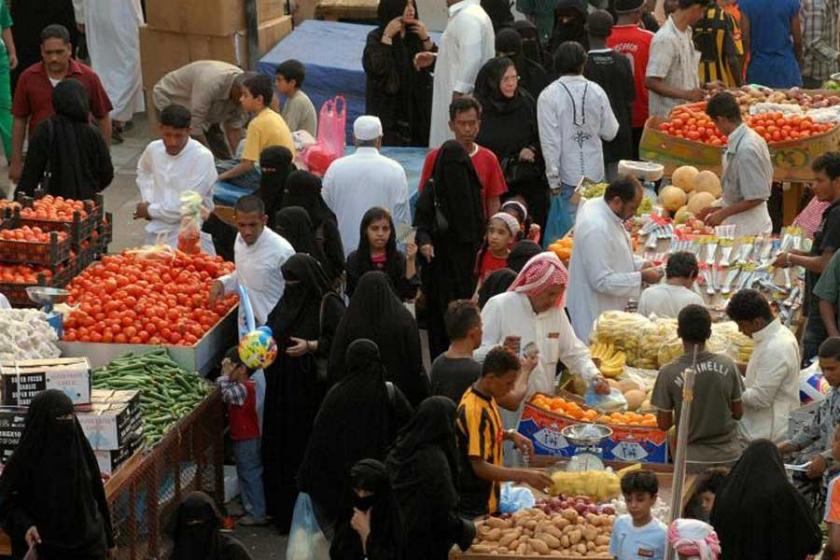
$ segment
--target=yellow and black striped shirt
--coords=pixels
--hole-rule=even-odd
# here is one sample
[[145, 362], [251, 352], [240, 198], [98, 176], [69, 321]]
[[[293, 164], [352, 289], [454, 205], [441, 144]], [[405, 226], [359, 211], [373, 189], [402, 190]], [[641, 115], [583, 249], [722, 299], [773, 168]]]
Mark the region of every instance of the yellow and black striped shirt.
[[492, 397], [479, 392], [471, 386], [464, 394], [460, 402], [456, 424], [459, 451], [461, 459], [461, 491], [460, 502], [462, 514], [468, 517], [476, 517], [490, 513], [494, 513], [498, 510], [500, 487], [499, 483], [483, 480], [476, 476], [470, 461], [470, 457], [479, 458], [493, 465], [503, 466], [502, 443], [504, 433], [502, 421], [495, 401]]
[[708, 9], [705, 17], [697, 22], [693, 29], [693, 36], [695, 45], [701, 55], [699, 66], [699, 78], [701, 83], [720, 81], [727, 87], [736, 87], [740, 81], [736, 81], [735, 73], [740, 71], [743, 48], [740, 38], [740, 30], [734, 18], [720, 7], [715, 6]]

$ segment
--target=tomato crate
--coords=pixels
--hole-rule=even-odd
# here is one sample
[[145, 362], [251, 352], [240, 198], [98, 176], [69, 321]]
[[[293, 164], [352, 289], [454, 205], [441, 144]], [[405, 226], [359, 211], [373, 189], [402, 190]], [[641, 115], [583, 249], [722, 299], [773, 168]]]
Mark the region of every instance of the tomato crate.
[[71, 236], [67, 235], [61, 240], [58, 232], [54, 231], [49, 232], [49, 242], [29, 241], [22, 238], [12, 238], [4, 237], [12, 232], [18, 232], [22, 228], [17, 228], [13, 230], [0, 230], [0, 262], [40, 265], [54, 268], [70, 259], [72, 246]]
[[[37, 201], [44, 199], [43, 195], [32, 198], [20, 195], [17, 199], [21, 206], [19, 210], [20, 218], [20, 224], [32, 227], [38, 227], [45, 231], [64, 231], [68, 226], [74, 248], [79, 248], [83, 242], [91, 238], [93, 232], [102, 221], [104, 210], [104, 202], [101, 194], [97, 194], [95, 200], [88, 200], [82, 201], [84, 218], [79, 210], [74, 210], [71, 217], [69, 216], [63, 219], [48, 218], [35, 215]], [[78, 201], [67, 201], [74, 204]]]
[[109, 212], [105, 213], [96, 230], [98, 236], [95, 242], [91, 244], [96, 258], [99, 258], [103, 255], [107, 254], [109, 245], [113, 240], [113, 215]]

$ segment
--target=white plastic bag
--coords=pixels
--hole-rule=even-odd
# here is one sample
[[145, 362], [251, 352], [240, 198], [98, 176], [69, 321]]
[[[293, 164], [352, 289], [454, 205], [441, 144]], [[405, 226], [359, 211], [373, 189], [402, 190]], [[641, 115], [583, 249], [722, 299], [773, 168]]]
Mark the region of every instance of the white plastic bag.
[[286, 553], [285, 560], [330, 560], [329, 552], [330, 544], [318, 525], [311, 499], [308, 494], [301, 492], [296, 500]]

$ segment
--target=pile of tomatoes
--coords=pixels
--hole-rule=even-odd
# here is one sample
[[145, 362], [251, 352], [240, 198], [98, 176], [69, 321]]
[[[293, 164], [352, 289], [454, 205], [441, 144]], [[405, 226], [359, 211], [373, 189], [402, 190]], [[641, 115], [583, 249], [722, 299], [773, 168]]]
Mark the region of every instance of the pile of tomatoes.
[[234, 265], [207, 254], [143, 256], [126, 252], [119, 255], [105, 256], [102, 261], [89, 267], [70, 283], [68, 303], [80, 306], [65, 318], [64, 340], [111, 343], [193, 345], [223, 317], [236, 302], [236, 295], [229, 295], [212, 307], [208, 305], [209, 291], [214, 280], [233, 271]]
[[38, 276], [42, 275], [47, 282], [52, 279], [53, 275], [52, 271], [48, 268], [44, 267], [36, 267], [29, 265], [16, 265], [4, 264], [0, 266], [0, 283], [11, 284], [34, 285], [38, 285]]
[[[769, 143], [799, 140], [827, 132], [834, 128], [835, 124], [814, 122], [810, 117], [798, 115], [784, 115], [779, 112], [745, 116], [745, 123], [752, 128]], [[727, 137], [720, 132], [705, 112], [705, 104], [692, 104], [675, 108], [671, 113], [669, 120], [659, 125], [659, 130], [669, 135], [702, 143], [712, 146], [723, 146], [727, 144]]]
[[[23, 226], [19, 228], [0, 230], [0, 240], [11, 241], [21, 241], [35, 243], [49, 243], [51, 238], [49, 231], [45, 231], [38, 227]], [[57, 241], [62, 242], [66, 240], [68, 236], [67, 232], [57, 232]]]
[[81, 220], [87, 216], [84, 202], [76, 200], [68, 199], [58, 196], [47, 195], [42, 198], [34, 200], [32, 208], [25, 208], [21, 209], [21, 217], [25, 219], [69, 222], [73, 220], [74, 212], [79, 212]]

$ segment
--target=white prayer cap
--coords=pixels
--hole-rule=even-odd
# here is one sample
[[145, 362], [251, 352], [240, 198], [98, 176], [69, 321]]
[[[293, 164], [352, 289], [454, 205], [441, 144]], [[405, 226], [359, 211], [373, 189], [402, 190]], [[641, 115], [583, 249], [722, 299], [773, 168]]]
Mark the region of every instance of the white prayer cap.
[[357, 118], [354, 123], [354, 136], [356, 140], [363, 141], [370, 141], [375, 140], [383, 136], [383, 131], [381, 122], [379, 118], [375, 116], [364, 115]]

